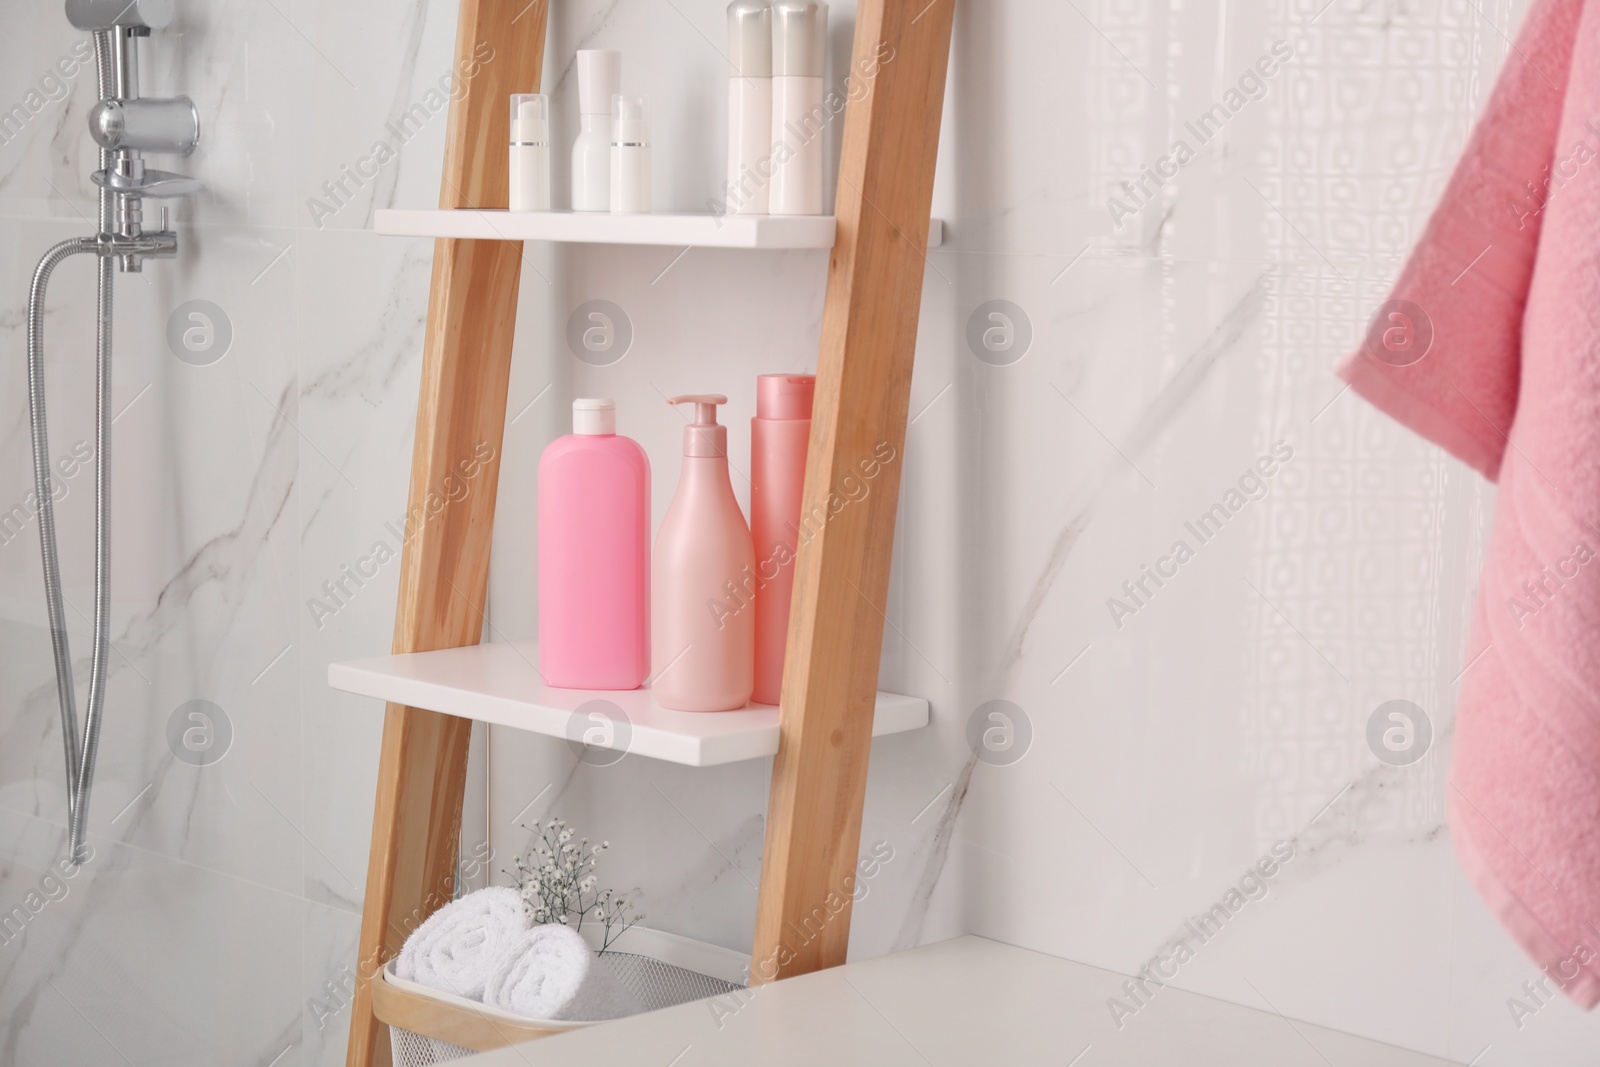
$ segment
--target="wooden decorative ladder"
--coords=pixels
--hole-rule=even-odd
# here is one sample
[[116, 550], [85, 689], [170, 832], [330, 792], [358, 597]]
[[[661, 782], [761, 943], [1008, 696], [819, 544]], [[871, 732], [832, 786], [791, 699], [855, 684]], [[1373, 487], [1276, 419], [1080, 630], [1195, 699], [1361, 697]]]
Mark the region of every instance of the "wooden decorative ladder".
[[[803, 510], [824, 509], [847, 475], [886, 446], [903, 453], [939, 132], [956, 0], [859, 0], [852, 70], [878, 68], [866, 94], [847, 108], [838, 180], [836, 240], [830, 258]], [[869, 494], [835, 514], [799, 551], [752, 957], [752, 981], [788, 977], [845, 962], [852, 879], [856, 867], [902, 463], [885, 463]], [[494, 450], [475, 491], [419, 526], [404, 548], [393, 651], [402, 654], [476, 645], [481, 635], [521, 262], [515, 241], [445, 238], [435, 246], [409, 500], [414, 510], [485, 443]], [[453, 897], [471, 720], [392, 703], [386, 708], [347, 1065], [390, 1064], [389, 1034], [373, 1014], [372, 980], [420, 921]], [[507, 200], [508, 97], [539, 89], [550, 0], [461, 0], [456, 47], [457, 70], [487, 41], [497, 56], [451, 106], [441, 192], [441, 208], [503, 208]], [[808, 943], [786, 940], [785, 930], [842, 893], [845, 910]]]

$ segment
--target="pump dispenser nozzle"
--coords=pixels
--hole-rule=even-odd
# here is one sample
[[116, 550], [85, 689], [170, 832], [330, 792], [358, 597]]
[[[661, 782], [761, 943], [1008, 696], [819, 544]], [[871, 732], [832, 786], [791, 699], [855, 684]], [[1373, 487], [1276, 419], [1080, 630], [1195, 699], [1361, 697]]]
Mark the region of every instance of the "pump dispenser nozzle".
[[695, 417], [693, 423], [685, 427], [683, 455], [687, 457], [710, 458], [725, 458], [727, 453], [726, 427], [717, 422], [717, 407], [728, 402], [726, 395], [714, 394], [692, 394], [673, 397], [668, 400], [670, 405], [695, 404]]

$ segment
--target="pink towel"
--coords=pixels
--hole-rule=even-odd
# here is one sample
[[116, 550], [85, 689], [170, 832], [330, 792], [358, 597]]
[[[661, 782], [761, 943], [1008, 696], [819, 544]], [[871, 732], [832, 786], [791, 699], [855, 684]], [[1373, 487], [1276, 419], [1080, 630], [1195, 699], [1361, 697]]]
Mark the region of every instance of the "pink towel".
[[1498, 507], [1461, 685], [1450, 795], [1450, 820], [1458, 858], [1484, 898], [1521, 945], [1577, 1003], [1591, 1009], [1600, 999], [1600, 557], [1600, 215], [1600, 0], [1541, 0], [1530, 13], [1440, 205], [1360, 351], [1339, 371], [1365, 398], [1500, 483]]

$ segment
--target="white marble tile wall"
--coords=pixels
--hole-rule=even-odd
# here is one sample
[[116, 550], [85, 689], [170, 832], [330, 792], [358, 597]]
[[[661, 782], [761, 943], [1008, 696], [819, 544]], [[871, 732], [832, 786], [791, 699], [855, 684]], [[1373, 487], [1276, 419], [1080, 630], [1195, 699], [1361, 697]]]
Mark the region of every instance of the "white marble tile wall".
[[[852, 951], [863, 957], [968, 931], [1134, 973], [1280, 840], [1295, 846], [1268, 888], [1178, 972], [1175, 984], [1467, 1062], [1541, 1065], [1585, 1062], [1600, 1025], [1560, 1000], [1515, 1023], [1506, 1003], [1537, 973], [1497, 928], [1453, 864], [1442, 805], [1464, 620], [1493, 491], [1340, 391], [1329, 368], [1354, 342], [1425, 218], [1527, 8], [1526, 0], [1228, 0], [1202, 5], [1135, 0], [961, 2], [935, 199], [948, 239], [929, 259], [881, 684], [932, 700], [933, 727], [875, 745], [864, 838], [895, 850], [857, 909]], [[379, 734], [379, 706], [325, 688], [325, 664], [387, 649], [398, 566], [391, 564], [330, 616], [314, 617], [307, 601], [381, 540], [403, 505], [431, 247], [365, 233], [374, 207], [436, 201], [443, 113], [331, 215], [309, 203], [451, 69], [455, 4], [243, 0], [225, 6], [180, 2], [178, 24], [147, 48], [147, 89], [194, 95], [207, 126], [205, 147], [181, 164], [211, 190], [178, 210], [184, 255], [117, 282], [115, 651], [91, 831], [97, 857], [0, 950], [0, 1062], [29, 1066], [97, 1062], [298, 1065], [341, 1063]], [[746, 452], [755, 373], [814, 367], [826, 256], [651, 249], [528, 249], [489, 609], [494, 636], [533, 636], [533, 469], [575, 394], [615, 395], [625, 427], [650, 450], [657, 518], [676, 484], [679, 419], [661, 397], [694, 388], [727, 391], [735, 456]], [[749, 944], [769, 765], [693, 770], [630, 758], [609, 769], [576, 764], [566, 746], [495, 731], [489, 746], [489, 829], [498, 874], [524, 841], [516, 823], [557, 812], [612, 842], [608, 869], [659, 926], [739, 948]], [[30, 492], [22, 341], [26, 278], [48, 244], [88, 230], [92, 74], [50, 80], [78, 40], [54, 2], [0, 14], [0, 109], [31, 109], [0, 147], [0, 339], [0, 515]], [[721, 0], [579, 0], [553, 5], [548, 66], [560, 136], [571, 135], [576, 47], [622, 48], [629, 88], [652, 96], [662, 207], [700, 208], [720, 173]], [[35, 529], [0, 545], [0, 907], [25, 902], [62, 848], [65, 810]], [[85, 262], [58, 271], [47, 313], [54, 449], [91, 439], [92, 292]], [[1282, 39], [1291, 51], [1223, 129], [1124, 222], [1106, 204]], [[1389, 699], [1414, 700], [1432, 719], [1433, 751], [1408, 768], [1381, 765], [1364, 740], [1368, 715]], [[566, 349], [566, 316], [591, 298], [619, 303], [635, 331], [625, 359], [594, 368]], [[173, 310], [198, 298], [223, 308], [234, 336], [225, 356], [202, 368], [175, 359], [164, 337]], [[226, 757], [200, 768], [175, 758], [166, 730], [180, 704], [215, 702], [233, 730]], [[1021, 307], [1032, 332], [1026, 354], [1004, 367], [980, 361], [966, 341], [973, 312], [994, 299]], [[974, 757], [968, 719], [990, 700], [1012, 701], [1032, 728], [1026, 756], [1008, 766]], [[91, 473], [81, 474], [59, 507], [69, 601], [87, 610]], [[1185, 529], [1279, 441], [1282, 459], [1258, 496], [1203, 546]], [[1174, 578], [1118, 620], [1106, 604], [1183, 537], [1196, 549]], [[853, 4], [835, 5], [835, 55], [847, 50]]]

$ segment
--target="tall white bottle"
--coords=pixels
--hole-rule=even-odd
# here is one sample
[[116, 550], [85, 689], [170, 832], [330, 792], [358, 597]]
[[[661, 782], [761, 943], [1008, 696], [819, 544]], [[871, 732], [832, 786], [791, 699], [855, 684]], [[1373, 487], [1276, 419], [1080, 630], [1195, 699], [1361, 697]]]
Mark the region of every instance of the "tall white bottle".
[[579, 92], [580, 132], [573, 146], [572, 159], [572, 206], [574, 211], [609, 211], [612, 129], [612, 100], [620, 89], [620, 52], [601, 50], [579, 50], [577, 54]]
[[508, 208], [512, 211], [549, 211], [550, 205], [549, 97], [538, 94], [512, 94], [511, 101]]
[[613, 102], [610, 184], [610, 211], [614, 213], [648, 213], [652, 211], [653, 167], [645, 97], [617, 94]]
[[774, 143], [769, 211], [774, 215], [819, 215], [823, 213], [823, 163], [827, 113], [823, 106], [827, 34], [828, 5], [814, 0], [776, 0], [772, 5], [773, 34], [772, 135]]
[[771, 175], [773, 98], [772, 91], [772, 61], [773, 55], [772, 12], [769, 0], [734, 0], [728, 8], [730, 77], [729, 86], [728, 162], [726, 210], [729, 214], [763, 215], [769, 212]]

